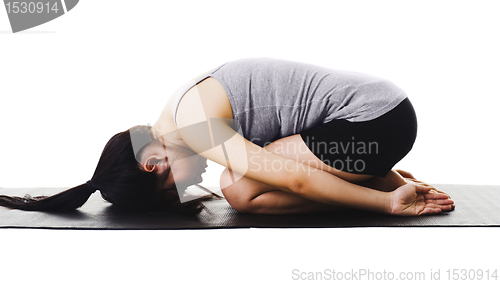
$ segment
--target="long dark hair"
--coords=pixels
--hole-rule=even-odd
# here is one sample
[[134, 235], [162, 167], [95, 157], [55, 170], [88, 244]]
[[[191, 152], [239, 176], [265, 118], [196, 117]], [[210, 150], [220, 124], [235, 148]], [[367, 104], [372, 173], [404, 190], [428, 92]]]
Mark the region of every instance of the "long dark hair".
[[151, 126], [140, 125], [114, 135], [108, 142], [104, 148], [90, 183], [85, 183], [49, 197], [45, 196], [38, 196], [32, 197], [28, 195], [21, 197], [0, 195], [0, 205], [11, 208], [32, 211], [70, 211], [82, 206], [96, 189], [100, 191], [102, 197], [114, 205], [117, 209], [125, 211], [166, 211], [170, 210], [179, 212], [196, 214], [203, 209], [202, 201], [210, 198], [210, 196], [181, 203], [176, 188], [160, 189], [164, 182], [166, 176], [159, 176], [154, 172], [147, 172], [139, 165], [138, 158], [141, 151], [134, 153], [130, 131], [133, 130], [135, 135], [139, 134], [145, 137], [151, 137], [152, 141], [146, 144], [142, 149], [151, 143], [161, 143], [151, 132]]

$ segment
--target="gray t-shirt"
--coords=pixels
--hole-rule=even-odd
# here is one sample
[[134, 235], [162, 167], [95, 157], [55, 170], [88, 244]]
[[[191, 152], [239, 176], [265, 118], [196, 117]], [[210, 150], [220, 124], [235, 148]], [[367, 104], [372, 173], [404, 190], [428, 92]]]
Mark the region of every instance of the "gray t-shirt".
[[[228, 62], [220, 66], [188, 87], [185, 91], [208, 77], [213, 77], [223, 86], [228, 96], [232, 109], [233, 117], [240, 125], [244, 137], [256, 144], [262, 146], [281, 138], [302, 132], [315, 126], [326, 123], [334, 119], [343, 119], [353, 122], [360, 122], [374, 119], [390, 111], [407, 97], [404, 91], [388, 80], [373, 76], [355, 72], [338, 70], [309, 64], [285, 60], [269, 58], [247, 58]], [[185, 92], [181, 92], [177, 105], [180, 101]]]

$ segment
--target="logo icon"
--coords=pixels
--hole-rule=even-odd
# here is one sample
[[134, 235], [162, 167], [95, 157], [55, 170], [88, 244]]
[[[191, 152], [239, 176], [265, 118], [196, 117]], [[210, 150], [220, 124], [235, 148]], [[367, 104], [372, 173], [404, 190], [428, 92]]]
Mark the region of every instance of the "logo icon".
[[29, 29], [36, 26], [46, 23], [59, 17], [70, 11], [72, 9], [78, 4], [79, 0], [25, 0], [27, 1], [19, 0], [4, 0], [5, 6], [13, 33]]

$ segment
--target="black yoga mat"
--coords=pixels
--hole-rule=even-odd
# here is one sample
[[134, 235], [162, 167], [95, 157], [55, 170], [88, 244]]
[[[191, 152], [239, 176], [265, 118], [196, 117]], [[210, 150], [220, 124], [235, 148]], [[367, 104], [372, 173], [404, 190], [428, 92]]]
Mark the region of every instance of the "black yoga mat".
[[[411, 226], [416, 227], [449, 226], [500, 226], [500, 186], [470, 185], [448, 185], [435, 185], [435, 187], [448, 193], [455, 200], [456, 207], [455, 211], [432, 215], [413, 217], [404, 217], [385, 215], [355, 210], [331, 213], [292, 215], [262, 215], [240, 214], [230, 207], [226, 200], [213, 200], [205, 202], [206, 209], [196, 216], [190, 216], [172, 213], [150, 213], [134, 214], [120, 212], [101, 198], [99, 192], [93, 194], [84, 206], [73, 212], [61, 213], [28, 212], [0, 207], [0, 228], [40, 228], [63, 229], [191, 229], [228, 228], [324, 228], [347, 227], [388, 227]], [[0, 188], [0, 195], [11, 195], [24, 196], [27, 192], [33, 196], [42, 194], [47, 195], [64, 190], [62, 189], [44, 189], [40, 188], [20, 189], [12, 189]]]

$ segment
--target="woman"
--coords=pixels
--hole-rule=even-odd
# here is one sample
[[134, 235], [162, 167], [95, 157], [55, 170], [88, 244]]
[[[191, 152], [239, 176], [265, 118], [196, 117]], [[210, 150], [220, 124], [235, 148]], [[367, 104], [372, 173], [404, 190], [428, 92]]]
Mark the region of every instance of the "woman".
[[413, 215], [430, 214], [453, 210], [454, 203], [447, 194], [416, 180], [408, 172], [392, 170], [393, 166], [411, 150], [416, 136], [417, 124], [413, 107], [403, 91], [387, 80], [359, 73], [343, 71], [297, 62], [267, 58], [247, 58], [228, 62], [195, 78], [182, 87], [171, 98], [153, 127], [137, 126], [116, 135], [106, 145], [92, 179], [86, 183], [51, 197], [0, 197], [0, 205], [27, 210], [72, 210], [82, 205], [97, 188], [102, 196], [119, 208], [126, 210], [157, 210], [172, 209], [187, 212], [197, 212], [201, 209], [200, 200], [180, 202], [178, 193], [188, 186], [200, 182], [207, 158], [228, 168], [219, 177], [222, 192], [230, 205], [240, 212], [262, 214], [288, 214], [321, 212], [352, 208], [397, 215]]

